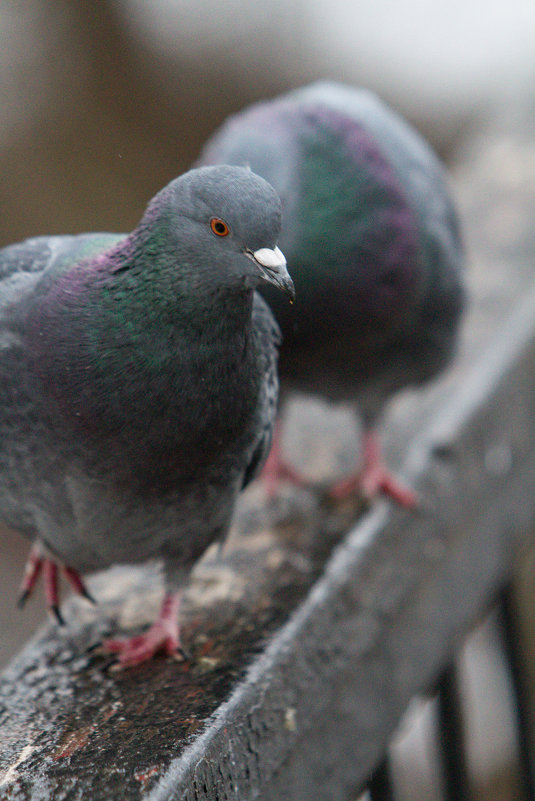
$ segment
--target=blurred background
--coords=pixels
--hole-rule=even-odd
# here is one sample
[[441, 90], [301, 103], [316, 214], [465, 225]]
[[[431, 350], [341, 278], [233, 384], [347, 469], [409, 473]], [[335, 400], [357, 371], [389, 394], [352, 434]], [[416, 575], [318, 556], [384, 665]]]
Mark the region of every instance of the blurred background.
[[[350, 0], [225, 0], [38, 0], [0, 0], [0, 167], [3, 179], [0, 185], [0, 246], [32, 235], [100, 230], [121, 231], [134, 227], [151, 195], [192, 163], [205, 139], [230, 113], [259, 98], [271, 96], [319, 78], [331, 78], [373, 88], [420, 129], [450, 166], [455, 165], [473, 134], [493, 125], [514, 124], [515, 118], [533, 113], [535, 85], [535, 3], [531, 0]], [[14, 600], [29, 543], [3, 530], [0, 534], [0, 667], [21, 645], [44, 616], [39, 596], [20, 614]]]
[[404, 0], [265, 0], [261, 3], [236, 0], [80, 0], [0, 0], [0, 90], [3, 104], [0, 125], [1, 200], [0, 245], [34, 234], [100, 229], [123, 230], [133, 227], [149, 198], [163, 185], [191, 164], [202, 142], [227, 114], [258, 98], [272, 95], [323, 76], [370, 86], [415, 123], [446, 158], [451, 158], [460, 142], [474, 126], [481, 126], [503, 106], [508, 108], [530, 96], [535, 86], [535, 6], [531, 0]]

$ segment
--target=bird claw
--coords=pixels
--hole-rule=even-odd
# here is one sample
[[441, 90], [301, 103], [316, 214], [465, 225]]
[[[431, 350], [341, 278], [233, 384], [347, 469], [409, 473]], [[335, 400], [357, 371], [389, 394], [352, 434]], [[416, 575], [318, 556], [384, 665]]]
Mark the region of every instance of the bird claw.
[[20, 589], [17, 604], [21, 609], [32, 594], [41, 573], [43, 573], [45, 595], [47, 608], [55, 618], [59, 625], [64, 625], [65, 621], [59, 609], [58, 568], [63, 573], [75, 592], [94, 604], [96, 603], [85, 586], [77, 571], [69, 566], [56, 564], [54, 560], [43, 555], [38, 544], [31, 547]]
[[181, 646], [178, 621], [178, 615], [181, 593], [169, 593], [164, 598], [159, 616], [146, 632], [130, 638], [105, 640], [99, 650], [103, 653], [114, 654], [119, 659], [112, 669], [116, 671], [137, 665], [152, 658], [155, 654], [162, 652], [176, 659], [180, 653], [185, 658], [185, 654]]
[[339, 501], [344, 500], [352, 495], [359, 494], [369, 501], [376, 499], [380, 494], [389, 498], [402, 508], [413, 509], [418, 506], [418, 499], [415, 493], [399, 481], [382, 466], [372, 466], [340, 481], [330, 488], [328, 496]]
[[60, 610], [58, 605], [54, 605], [49, 607], [49, 610], [53, 615], [60, 626], [64, 626], [65, 624], [65, 620]]
[[138, 665], [150, 659], [161, 652], [176, 659], [179, 655], [180, 644], [174, 639], [154, 631], [152, 626], [146, 633], [129, 639], [121, 640], [106, 640], [103, 644], [103, 651], [117, 656], [118, 660], [110, 670], [117, 671]]
[[286, 481], [294, 486], [301, 487], [306, 486], [306, 481], [304, 477], [290, 465], [284, 462], [281, 458], [277, 458], [270, 465], [267, 461], [262, 474], [262, 478], [267, 494], [270, 499], [276, 495], [279, 485], [282, 481]]
[[[404, 508], [414, 509], [419, 504], [416, 494], [396, 479], [388, 470], [382, 461], [378, 438], [374, 429], [364, 432], [364, 467], [357, 472], [341, 480], [330, 487], [328, 494], [332, 499], [340, 501], [352, 496], [360, 494], [370, 502], [382, 494], [392, 499], [396, 504]], [[272, 446], [261, 474], [268, 495], [271, 499], [276, 493], [279, 483], [285, 479], [295, 486], [304, 487], [307, 483], [305, 478], [282, 458], [280, 422], [276, 422]]]
[[368, 497], [374, 498], [380, 493], [391, 499], [398, 505], [403, 508], [412, 509], [416, 508], [418, 504], [418, 499], [415, 493], [398, 480], [386, 470], [378, 471], [377, 477], [371, 476], [371, 478], [364, 476], [369, 480], [363, 480], [362, 487], [364, 494]]
[[150, 659], [160, 652], [177, 659], [181, 651], [179, 639], [177, 633], [170, 634], [157, 622], [144, 633], [127, 639], [113, 639], [105, 640], [102, 645], [102, 652], [115, 655], [119, 658], [111, 670], [119, 670], [137, 665]]
[[381, 494], [390, 498], [398, 505], [404, 508], [413, 509], [418, 506], [418, 499], [415, 493], [395, 478], [386, 467], [382, 461], [378, 438], [375, 431], [371, 430], [364, 433], [364, 467], [356, 473], [336, 483], [329, 491], [330, 496], [337, 500], [342, 500], [353, 494], [360, 493], [369, 501], [376, 499]]
[[86, 586], [80, 577], [79, 573], [71, 567], [65, 565], [61, 567], [63, 573], [71, 585], [71, 586], [76, 593], [84, 598], [93, 605], [97, 605], [97, 602], [89, 592]]
[[281, 439], [281, 425], [279, 420], [276, 420], [271, 448], [263, 468], [260, 476], [266, 490], [267, 495], [271, 499], [276, 495], [279, 485], [283, 481], [287, 481], [295, 486], [302, 487], [307, 483], [304, 477], [292, 466], [283, 460], [282, 456]]

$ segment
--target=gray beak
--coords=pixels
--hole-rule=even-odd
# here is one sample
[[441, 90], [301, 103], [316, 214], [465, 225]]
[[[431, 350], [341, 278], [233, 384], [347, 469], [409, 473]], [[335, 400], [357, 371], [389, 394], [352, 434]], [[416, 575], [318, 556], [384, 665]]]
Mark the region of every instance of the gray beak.
[[292, 303], [295, 299], [295, 290], [293, 282], [288, 272], [284, 255], [277, 246], [273, 249], [267, 248], [262, 248], [255, 251], [246, 250], [246, 254], [253, 260], [258, 267], [262, 278], [266, 281], [285, 291], [290, 297]]

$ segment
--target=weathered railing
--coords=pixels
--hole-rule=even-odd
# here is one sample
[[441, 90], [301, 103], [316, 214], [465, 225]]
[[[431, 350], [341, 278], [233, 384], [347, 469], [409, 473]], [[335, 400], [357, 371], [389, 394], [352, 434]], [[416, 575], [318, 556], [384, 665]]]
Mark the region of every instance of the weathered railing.
[[[191, 658], [184, 662], [163, 659], [120, 673], [93, 646], [118, 627], [143, 625], [157, 606], [160, 585], [154, 572], [118, 570], [93, 580], [90, 588], [100, 602], [96, 610], [81, 602], [69, 602], [65, 632], [52, 625], [41, 631], [4, 672], [0, 687], [0, 799], [145, 799], [315, 801], [354, 799], [369, 782], [373, 799], [393, 797], [385, 746], [413, 695], [440, 689], [446, 778], [467, 790], [462, 759], [454, 745], [459, 723], [451, 713], [453, 685], [449, 667], [462, 639], [508, 585], [519, 556], [533, 539], [535, 519], [535, 269], [535, 148], [527, 139], [498, 133], [478, 141], [457, 176], [471, 255], [472, 308], [467, 318], [459, 357], [447, 376], [426, 392], [400, 399], [389, 416], [388, 443], [393, 461], [400, 454], [401, 473], [417, 490], [422, 502], [417, 512], [403, 512], [382, 501], [366, 511], [356, 503], [334, 505], [318, 492], [288, 490], [269, 503], [258, 486], [244, 495], [229, 543], [220, 551], [212, 549], [195, 571], [184, 601], [183, 637]], [[344, 414], [301, 400], [297, 414], [289, 414], [285, 447], [322, 479], [343, 466], [356, 432]]]

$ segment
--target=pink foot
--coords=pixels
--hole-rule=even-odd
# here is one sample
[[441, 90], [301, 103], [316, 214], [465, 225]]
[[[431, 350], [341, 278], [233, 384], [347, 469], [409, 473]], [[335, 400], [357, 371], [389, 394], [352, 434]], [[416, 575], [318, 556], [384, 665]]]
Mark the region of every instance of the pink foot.
[[181, 646], [179, 633], [178, 616], [181, 598], [181, 592], [176, 593], [167, 593], [164, 598], [158, 618], [145, 633], [126, 639], [114, 639], [106, 640], [101, 647], [103, 651], [118, 655], [118, 663], [120, 667], [129, 667], [137, 665], [152, 658], [155, 654], [161, 651], [168, 655], [176, 655]]
[[275, 495], [281, 482], [286, 481], [296, 486], [305, 486], [307, 482], [301, 474], [290, 465], [285, 462], [282, 457], [281, 436], [281, 425], [279, 420], [277, 419], [274, 430], [272, 444], [269, 454], [261, 473], [261, 479], [264, 483], [268, 496], [271, 498]]
[[341, 500], [360, 492], [365, 498], [372, 500], [382, 494], [390, 498], [400, 506], [406, 508], [415, 508], [418, 502], [415, 493], [394, 478], [383, 463], [381, 456], [379, 442], [375, 431], [366, 431], [364, 435], [364, 467], [357, 473], [335, 484], [330, 490], [331, 497]]
[[[59, 623], [63, 625], [64, 620], [59, 609], [58, 566], [55, 561], [48, 557], [43, 556], [39, 545], [32, 545], [21, 584], [18, 605], [22, 608], [32, 593], [40, 575], [43, 571], [45, 597], [47, 607]], [[92, 603], [95, 603], [84, 584], [77, 571], [68, 566], [60, 565], [59, 568], [73, 588], [76, 593], [81, 595]]]

